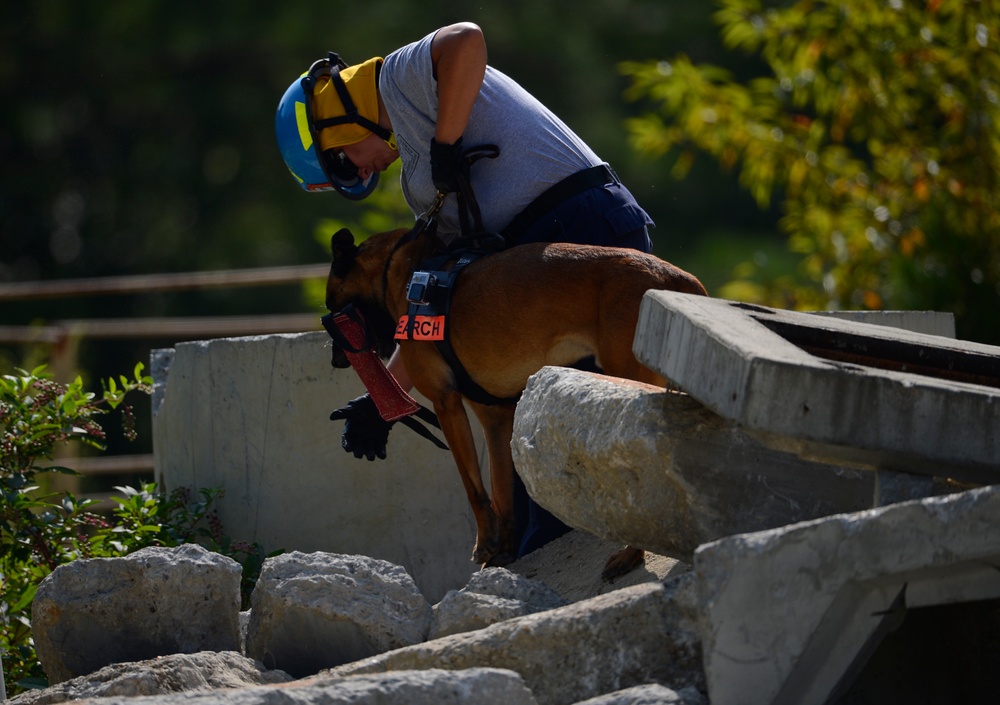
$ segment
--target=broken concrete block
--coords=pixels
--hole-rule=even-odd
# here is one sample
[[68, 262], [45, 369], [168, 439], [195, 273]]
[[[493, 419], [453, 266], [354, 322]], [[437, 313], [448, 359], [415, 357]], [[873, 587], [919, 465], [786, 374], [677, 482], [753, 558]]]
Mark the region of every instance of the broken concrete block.
[[531, 377], [516, 410], [512, 445], [513, 459], [531, 497], [569, 525], [604, 538], [689, 560], [697, 545], [731, 534], [752, 531], [872, 506], [874, 473], [801, 460], [797, 455], [770, 450], [687, 395], [627, 381], [563, 368], [546, 367]]
[[[151, 355], [156, 391], [152, 412], [156, 480], [168, 490], [184, 487], [226, 487], [226, 493], [215, 504], [227, 533], [239, 541], [260, 543], [266, 552], [291, 551], [370, 555], [405, 567], [430, 602], [438, 602], [448, 590], [462, 587], [477, 567], [469, 558], [477, 529], [452, 455], [399, 425], [389, 436], [387, 459], [374, 464], [344, 451], [340, 444], [344, 423], [329, 420], [330, 412], [366, 391], [354, 369], [333, 369], [330, 364], [330, 337], [322, 332], [189, 341]], [[482, 430], [474, 426], [477, 447], [486, 464]], [[415, 399], [428, 407], [431, 403], [415, 392]]]
[[[397, 672], [375, 676], [361, 675], [333, 678], [318, 675], [315, 687], [305, 683], [307, 690], [320, 692], [325, 697], [310, 699], [317, 705], [341, 705], [399, 703], [410, 705], [462, 705], [469, 703], [488, 705], [538, 705], [536, 700], [520, 675], [510, 670], [489, 668], [472, 668], [459, 670], [435, 669]], [[262, 699], [259, 705], [266, 705], [271, 701]]]
[[[538, 705], [518, 674], [500, 669], [469, 669], [460, 671], [442, 670], [409, 671], [370, 676], [307, 679], [271, 686], [258, 686], [232, 690], [226, 689], [154, 695], [141, 698], [142, 705], [272, 705], [276, 703], [293, 703], [297, 705], [381, 705], [385, 703], [404, 703], [408, 705], [463, 705], [470, 702], [479, 705]], [[103, 705], [134, 705], [135, 699], [121, 695], [112, 695], [96, 701]]]
[[426, 640], [431, 618], [431, 607], [423, 597], [412, 578], [403, 568], [388, 562], [363, 556], [294, 552], [266, 559], [251, 599], [251, 609], [246, 640], [247, 655], [261, 661], [266, 667], [284, 670], [296, 677], [303, 677], [330, 667]]
[[36, 651], [51, 684], [92, 673], [109, 664], [147, 659], [166, 654], [240, 650], [239, 616], [241, 567], [236, 561], [191, 543], [174, 548], [147, 547], [125, 557], [78, 560], [58, 567], [41, 582], [32, 607], [32, 624]]
[[509, 669], [518, 672], [541, 705], [563, 705], [635, 685], [658, 683], [674, 688], [704, 687], [692, 576], [686, 573], [663, 584], [648, 583], [623, 589], [566, 606], [501, 622], [478, 631], [457, 634], [390, 652], [324, 672], [334, 676], [434, 668], [461, 669], [483, 667]]
[[291, 676], [281, 671], [266, 671], [260, 663], [234, 652], [201, 652], [194, 654], [175, 654], [142, 661], [113, 664], [87, 675], [74, 678], [43, 690], [29, 690], [10, 700], [10, 705], [51, 705], [66, 701], [119, 696], [132, 697], [242, 688], [264, 684], [285, 683], [292, 680]]
[[441, 601], [433, 607], [433, 615], [429, 638], [433, 639], [447, 635], [479, 629], [504, 620], [567, 605], [567, 601], [543, 583], [513, 573], [503, 568], [487, 568], [473, 574], [467, 586], [461, 590], [449, 591]]
[[691, 687], [676, 691], [658, 684], [637, 686], [578, 702], [574, 705], [706, 705], [706, 701], [699, 691]]
[[912, 332], [951, 338], [956, 338], [955, 315], [950, 312], [898, 310], [863, 310], [859, 311], [837, 310], [835, 311], [808, 311], [809, 315], [834, 317], [843, 320], [875, 325], [880, 325]]

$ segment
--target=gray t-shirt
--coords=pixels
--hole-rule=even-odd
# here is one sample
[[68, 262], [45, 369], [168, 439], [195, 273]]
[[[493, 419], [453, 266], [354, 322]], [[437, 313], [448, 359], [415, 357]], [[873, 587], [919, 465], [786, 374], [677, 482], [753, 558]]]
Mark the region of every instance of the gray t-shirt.
[[[487, 231], [499, 232], [525, 207], [548, 188], [567, 176], [603, 162], [568, 126], [514, 81], [489, 65], [463, 139], [464, 148], [487, 144], [499, 146], [500, 154], [496, 159], [480, 159], [471, 166], [472, 183]], [[416, 216], [430, 208], [437, 192], [432, 182], [430, 164], [430, 143], [434, 135], [438, 109], [437, 83], [433, 75], [431, 52], [433, 33], [388, 55], [381, 70], [379, 89], [395, 133], [402, 163], [401, 183], [405, 200]], [[460, 230], [456, 196], [449, 195], [438, 218], [438, 233], [447, 240]]]

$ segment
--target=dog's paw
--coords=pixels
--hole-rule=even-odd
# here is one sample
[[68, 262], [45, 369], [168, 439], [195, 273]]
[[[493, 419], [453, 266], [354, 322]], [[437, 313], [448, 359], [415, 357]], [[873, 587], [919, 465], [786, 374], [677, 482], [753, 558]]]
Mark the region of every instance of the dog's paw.
[[481, 564], [481, 568], [494, 567], [503, 567], [508, 565], [516, 560], [516, 554], [508, 551], [500, 551]]
[[608, 582], [610, 582], [617, 578], [630, 572], [644, 563], [645, 554], [644, 550], [629, 546], [625, 546], [624, 548], [612, 554], [607, 561], [602, 572], [602, 579]]
[[492, 559], [498, 554], [499, 548], [495, 545], [482, 544], [477, 542], [472, 555], [472, 561], [482, 566], [487, 566]]

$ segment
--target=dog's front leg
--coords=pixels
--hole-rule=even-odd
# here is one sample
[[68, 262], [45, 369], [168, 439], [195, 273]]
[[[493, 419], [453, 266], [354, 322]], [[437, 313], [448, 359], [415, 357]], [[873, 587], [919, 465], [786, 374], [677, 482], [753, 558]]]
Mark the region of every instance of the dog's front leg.
[[476, 521], [477, 537], [472, 558], [475, 562], [485, 566], [501, 550], [499, 525], [483, 482], [470, 422], [459, 393], [452, 391], [446, 391], [433, 401], [435, 413], [438, 417], [442, 431], [450, 447]]
[[492, 566], [505, 566], [517, 558], [517, 552], [515, 543], [513, 497], [514, 467], [511, 450], [511, 442], [515, 409], [515, 405], [485, 405], [470, 403], [483, 428], [488, 450], [492, 505], [499, 524], [499, 544], [498, 551], [488, 563]]

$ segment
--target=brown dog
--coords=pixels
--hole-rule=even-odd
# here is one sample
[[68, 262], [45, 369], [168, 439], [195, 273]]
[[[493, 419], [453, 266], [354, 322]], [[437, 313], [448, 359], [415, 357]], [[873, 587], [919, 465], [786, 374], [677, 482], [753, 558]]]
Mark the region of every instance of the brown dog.
[[[665, 386], [666, 380], [639, 363], [631, 351], [641, 299], [648, 289], [660, 289], [707, 295], [701, 283], [693, 276], [653, 256], [630, 249], [540, 243], [517, 246], [477, 260], [464, 269], [453, 289], [449, 327], [452, 348], [472, 379], [488, 393], [501, 398], [514, 397], [524, 390], [528, 377], [547, 365], [568, 366], [593, 355], [605, 374]], [[468, 403], [484, 428], [489, 458], [491, 493], [484, 488], [470, 423], [452, 370], [432, 342], [407, 340], [399, 341], [400, 354], [414, 385], [432, 404], [463, 481], [478, 529], [473, 559], [482, 565], [503, 565], [515, 558], [512, 495], [514, 468], [510, 448], [515, 406]], [[406, 229], [374, 235], [356, 247], [352, 233], [345, 229], [332, 236], [333, 260], [326, 291], [326, 307], [336, 313], [349, 303], [361, 310], [384, 358], [393, 351], [396, 323], [407, 311], [406, 289], [413, 271], [437, 252], [440, 242], [426, 234], [399, 246]], [[643, 550], [627, 547], [610, 559], [604, 573], [607, 578], [629, 571], [643, 561]], [[347, 358], [334, 351], [334, 367], [348, 367]]]

